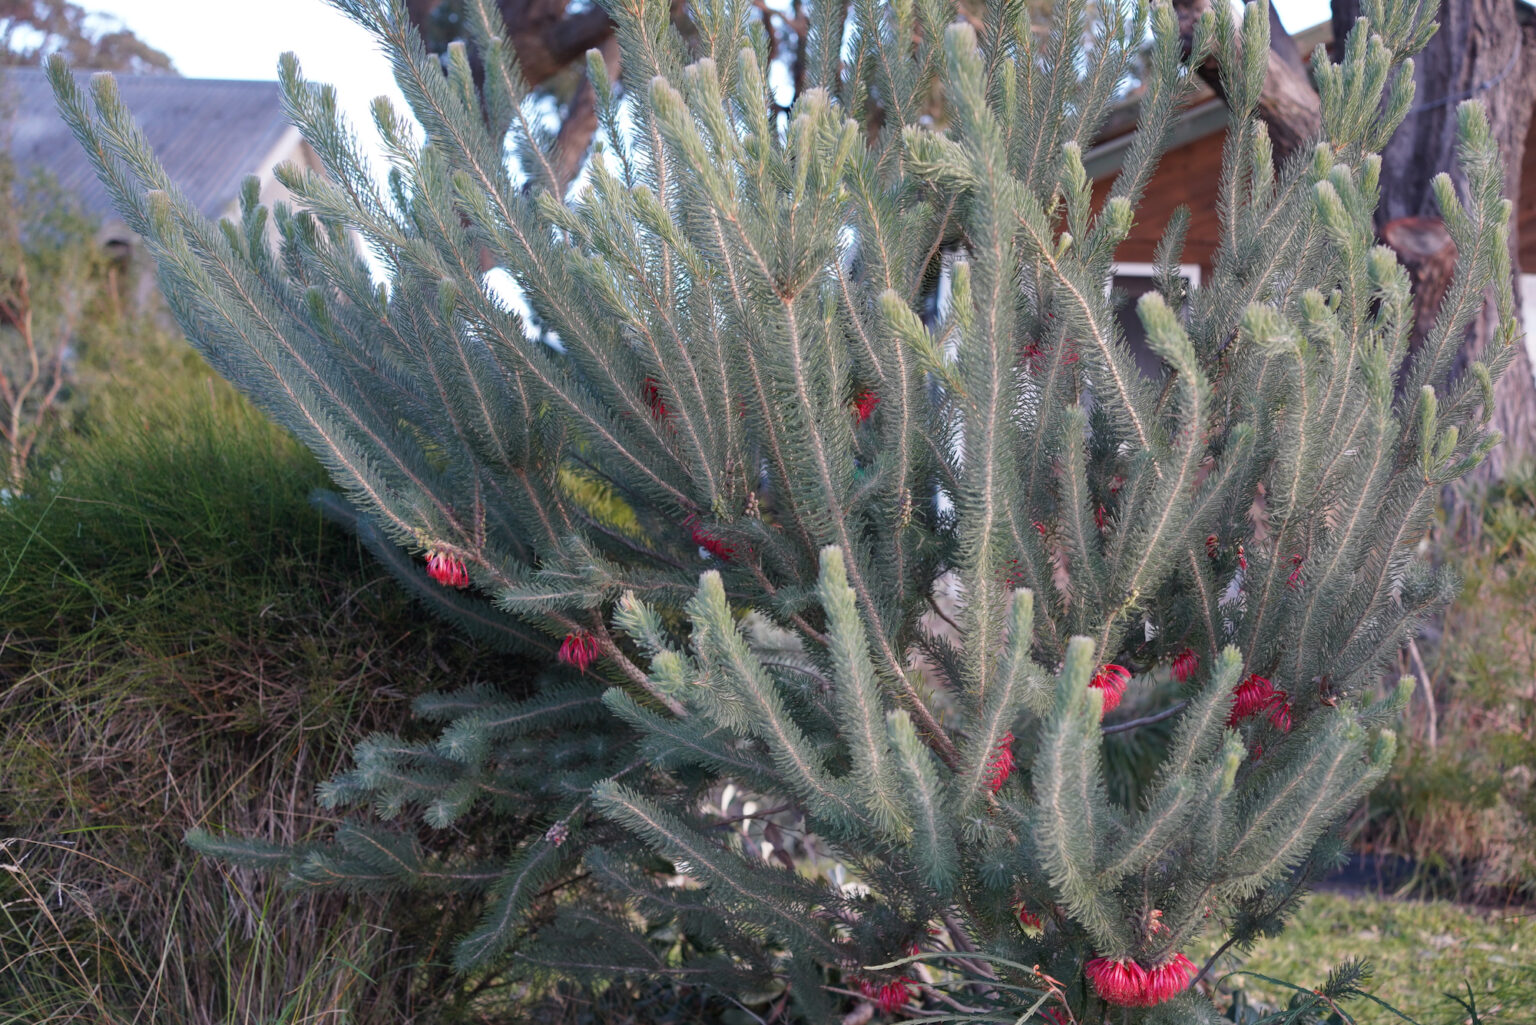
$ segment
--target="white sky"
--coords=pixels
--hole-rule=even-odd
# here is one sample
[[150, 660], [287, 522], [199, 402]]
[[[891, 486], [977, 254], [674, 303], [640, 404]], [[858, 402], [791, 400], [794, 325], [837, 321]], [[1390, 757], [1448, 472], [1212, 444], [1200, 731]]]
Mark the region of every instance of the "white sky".
[[344, 115], [365, 138], [373, 135], [369, 105], [375, 96], [390, 94], [401, 111], [407, 108], [391, 77], [390, 68], [369, 34], [321, 0], [180, 0], [77, 0], [86, 10], [117, 18], [143, 41], [169, 55], [180, 74], [193, 78], [253, 79], [276, 80], [279, 55], [290, 50], [296, 53], [307, 80], [335, 85]]

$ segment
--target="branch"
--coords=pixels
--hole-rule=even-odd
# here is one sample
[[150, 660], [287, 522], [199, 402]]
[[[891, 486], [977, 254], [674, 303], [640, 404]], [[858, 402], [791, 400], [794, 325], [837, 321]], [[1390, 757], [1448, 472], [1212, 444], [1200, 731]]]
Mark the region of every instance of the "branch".
[[1106, 735], [1118, 733], [1159, 722], [1172, 717], [1184, 709], [1188, 703], [1186, 699], [1158, 713], [1101, 728], [1101, 734]]

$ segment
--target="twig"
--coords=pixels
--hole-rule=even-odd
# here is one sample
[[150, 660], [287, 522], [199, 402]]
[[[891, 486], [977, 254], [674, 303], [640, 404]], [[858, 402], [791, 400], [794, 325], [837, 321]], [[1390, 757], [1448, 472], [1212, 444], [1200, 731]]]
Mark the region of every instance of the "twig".
[[1128, 731], [1132, 729], [1166, 720], [1177, 714], [1187, 706], [1188, 701], [1184, 700], [1158, 713], [1101, 728], [1101, 734], [1106, 735]]
[[961, 628], [948, 614], [944, 612], [930, 592], [926, 597], [928, 605], [934, 613], [954, 630], [958, 637], [963, 637], [964, 632]]
[[1428, 745], [1433, 752], [1437, 747], [1438, 740], [1437, 719], [1438, 721], [1437, 708], [1429, 675], [1416, 644], [1416, 638], [1409, 638], [1408, 649], [1426, 700], [1427, 715]]

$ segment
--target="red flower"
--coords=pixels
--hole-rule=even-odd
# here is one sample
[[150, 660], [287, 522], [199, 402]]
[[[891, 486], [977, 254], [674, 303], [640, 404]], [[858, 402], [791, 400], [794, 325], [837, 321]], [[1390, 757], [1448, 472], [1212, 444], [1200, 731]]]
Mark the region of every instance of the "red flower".
[[1299, 554], [1295, 554], [1290, 558], [1294, 567], [1288, 578], [1288, 587], [1295, 590], [1305, 584], [1301, 574], [1301, 566], [1304, 561], [1304, 557]]
[[856, 987], [864, 997], [874, 1002], [883, 1013], [890, 1014], [905, 1005], [910, 998], [916, 994], [915, 985], [911, 979], [904, 976], [897, 979], [880, 984], [869, 979], [861, 977], [855, 980]]
[[1053, 1007], [1043, 1009], [1040, 1013], [1044, 1019], [1052, 1023], [1052, 1025], [1071, 1025], [1071, 1021], [1066, 1012], [1059, 1008]]
[[1219, 547], [1217, 535], [1211, 534], [1205, 539], [1205, 547], [1208, 557], [1213, 560], [1217, 558]]
[[1023, 926], [1033, 929], [1043, 929], [1043, 923], [1040, 917], [1022, 904], [1017, 907], [1016, 912], [1018, 920]]
[[1032, 373], [1036, 373], [1040, 371], [1043, 358], [1043, 351], [1037, 343], [1031, 342], [1023, 347], [1022, 354], [1027, 369]]
[[1176, 681], [1183, 683], [1188, 682], [1194, 675], [1199, 665], [1200, 658], [1191, 648], [1187, 647], [1174, 657], [1171, 667], [1172, 675]]
[[1115, 709], [1121, 701], [1131, 676], [1127, 669], [1117, 664], [1105, 664], [1095, 675], [1090, 683], [1091, 687], [1101, 690], [1103, 694], [1102, 714], [1107, 714]]
[[728, 561], [735, 555], [735, 549], [717, 535], [704, 528], [696, 516], [690, 515], [683, 522], [690, 527], [690, 538], [697, 545], [723, 561]]
[[911, 979], [904, 976], [886, 983], [879, 988], [875, 1001], [879, 1009], [886, 1014], [891, 1014], [905, 1005], [916, 993], [916, 988]]
[[1292, 725], [1292, 713], [1293, 709], [1285, 691], [1276, 691], [1276, 699], [1271, 706], [1269, 717], [1271, 724], [1282, 732], [1290, 732]]
[[1227, 721], [1228, 727], [1234, 727], [1240, 721], [1265, 712], [1269, 713], [1270, 723], [1283, 732], [1289, 732], [1292, 724], [1292, 707], [1286, 691], [1274, 688], [1270, 680], [1256, 674], [1251, 674], [1234, 689], [1235, 700]]
[[557, 661], [576, 667], [579, 671], [584, 671], [600, 656], [597, 641], [589, 634], [583, 631], [569, 634], [565, 637], [557, 653]]
[[1044, 523], [1041, 521], [1036, 520], [1031, 522], [1041, 537], [1045, 537], [1047, 534], [1047, 529]]
[[1101, 957], [1089, 960], [1084, 967], [1085, 973], [1098, 995], [1111, 1004], [1134, 1007], [1141, 1006], [1148, 976], [1146, 970], [1134, 960], [1113, 960]]
[[1012, 745], [1015, 739], [1010, 730], [998, 742], [987, 764], [988, 774], [985, 781], [989, 793], [997, 793], [1005, 783], [1015, 766]]
[[1009, 561], [1007, 569], [1002, 578], [1003, 586], [1010, 589], [1016, 589], [1023, 586], [1025, 579], [1025, 571], [1019, 564], [1019, 560], [1015, 558]]
[[855, 398], [853, 404], [853, 412], [857, 423], [861, 424], [868, 420], [880, 400], [878, 396], [874, 391], [866, 390]]
[[1248, 718], [1268, 708], [1276, 692], [1270, 680], [1256, 674], [1251, 674], [1234, 689], [1235, 699], [1227, 721], [1229, 727], [1236, 725], [1238, 721]]
[[1182, 953], [1176, 953], [1174, 957], [1160, 966], [1148, 971], [1143, 991], [1143, 1001], [1140, 1006], [1151, 1007], [1170, 999], [1185, 989], [1195, 972], [1195, 965]]
[[1243, 545], [1239, 542], [1237, 546], [1238, 563], [1241, 570], [1246, 571], [1248, 566]]
[[1106, 511], [1104, 506], [1101, 504], [1096, 507], [1095, 517], [1097, 528], [1102, 533], [1105, 528], [1105, 523]]
[[647, 376], [644, 381], [643, 390], [644, 396], [651, 410], [653, 418], [659, 420], [667, 418], [668, 412], [659, 389], [659, 384], [654, 378]]
[[1149, 971], [1132, 959], [1118, 960], [1096, 958], [1085, 964], [1085, 972], [1097, 993], [1109, 1003], [1128, 1007], [1151, 1007], [1170, 999], [1186, 988], [1195, 971], [1194, 965], [1180, 952], [1163, 964]]
[[439, 549], [433, 549], [427, 554], [426, 565], [429, 576], [440, 585], [461, 589], [469, 587], [470, 581], [466, 567], [463, 561]]

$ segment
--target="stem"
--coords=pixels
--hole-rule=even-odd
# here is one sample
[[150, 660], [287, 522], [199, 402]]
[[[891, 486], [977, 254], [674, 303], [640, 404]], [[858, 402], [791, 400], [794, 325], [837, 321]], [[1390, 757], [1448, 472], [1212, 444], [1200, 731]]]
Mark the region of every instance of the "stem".
[[1101, 728], [1101, 734], [1106, 735], [1115, 734], [1162, 721], [1172, 717], [1184, 709], [1188, 703], [1186, 699], [1158, 713]]

